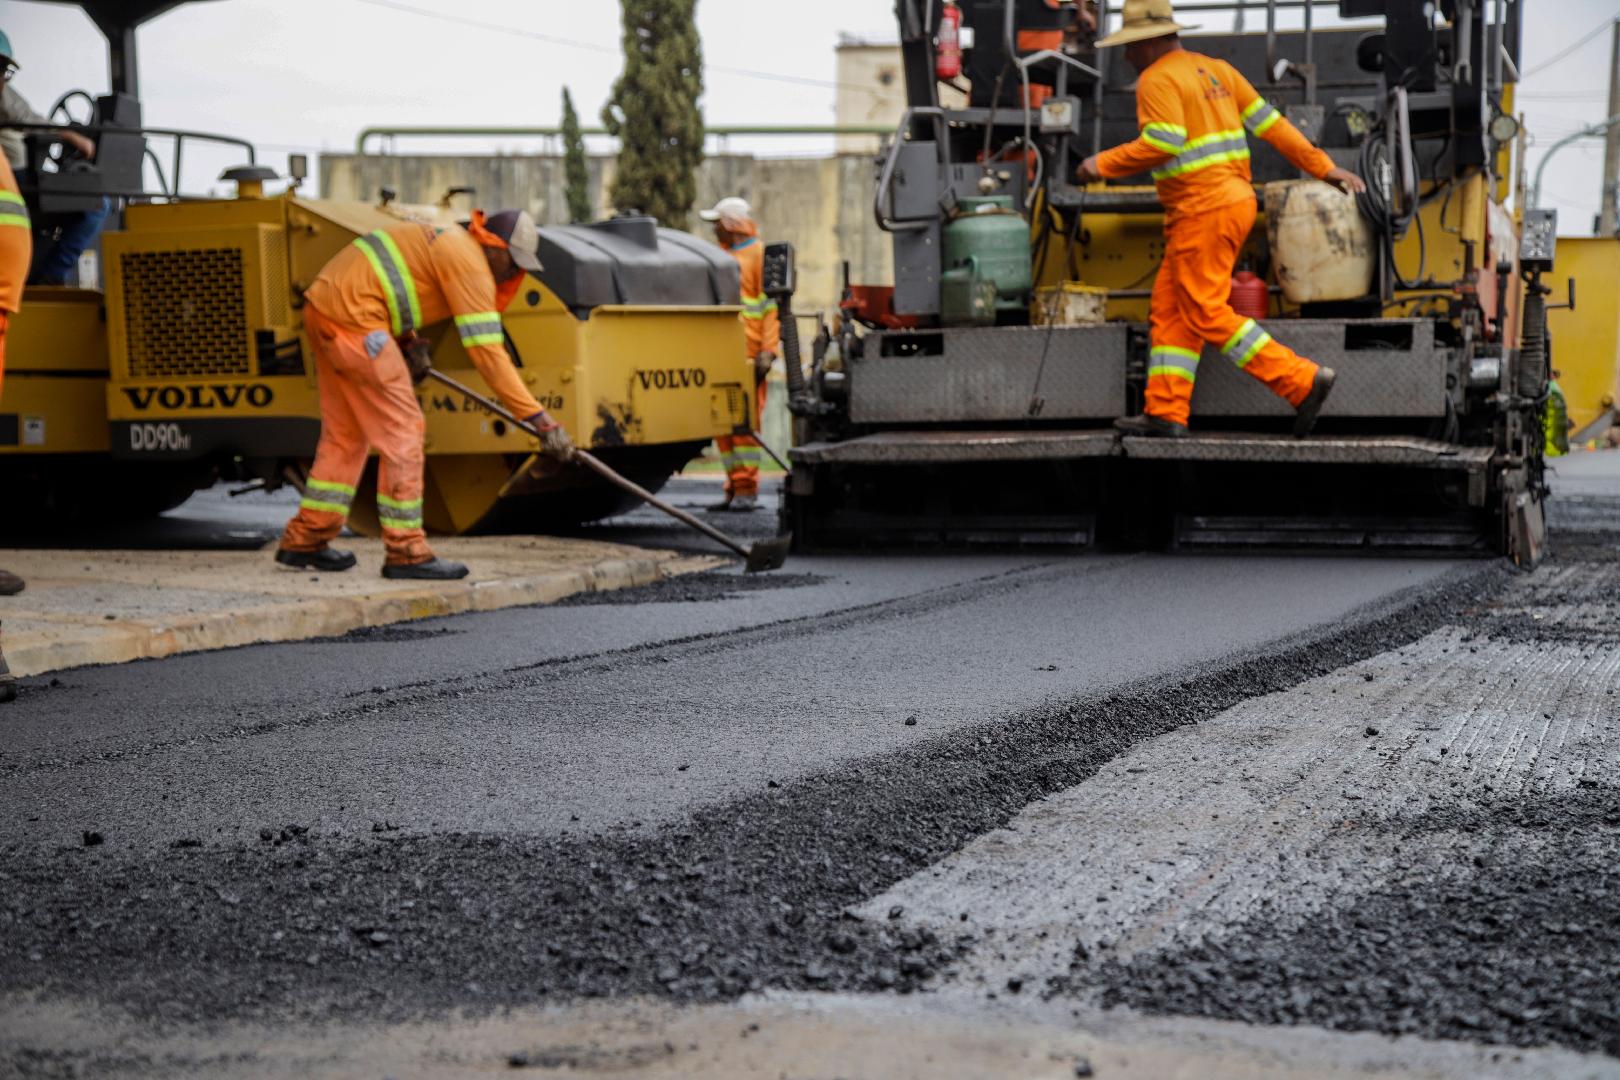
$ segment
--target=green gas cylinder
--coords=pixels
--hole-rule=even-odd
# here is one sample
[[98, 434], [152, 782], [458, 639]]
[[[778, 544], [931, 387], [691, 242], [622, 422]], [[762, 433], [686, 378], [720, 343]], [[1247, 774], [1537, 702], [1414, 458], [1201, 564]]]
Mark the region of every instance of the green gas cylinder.
[[960, 198], [955, 216], [943, 227], [942, 317], [947, 325], [994, 325], [998, 312], [1027, 310], [1030, 293], [1033, 287], [1029, 227], [1009, 196]]

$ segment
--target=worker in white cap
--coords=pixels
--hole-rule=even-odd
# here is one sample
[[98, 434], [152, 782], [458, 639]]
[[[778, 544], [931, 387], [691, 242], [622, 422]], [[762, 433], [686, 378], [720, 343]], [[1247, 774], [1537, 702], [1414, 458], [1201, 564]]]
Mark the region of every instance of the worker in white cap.
[[[721, 199], [714, 208], [700, 212], [701, 219], [713, 223], [717, 242], [737, 259], [741, 270], [741, 296], [747, 345], [746, 359], [752, 365], [756, 380], [756, 414], [763, 416], [768, 374], [780, 348], [780, 321], [776, 302], [765, 295], [763, 288], [764, 248], [748, 202], [738, 196]], [[718, 511], [745, 512], [757, 509], [762, 449], [752, 435], [723, 436], [716, 441], [727, 472], [724, 500], [710, 509]]]

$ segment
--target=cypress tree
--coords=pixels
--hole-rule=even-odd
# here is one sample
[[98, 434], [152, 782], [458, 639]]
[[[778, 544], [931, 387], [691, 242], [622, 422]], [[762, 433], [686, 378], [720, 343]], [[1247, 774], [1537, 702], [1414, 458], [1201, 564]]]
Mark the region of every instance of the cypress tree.
[[622, 37], [626, 63], [603, 112], [603, 126], [620, 140], [617, 175], [610, 193], [614, 206], [622, 210], [641, 210], [671, 228], [684, 228], [696, 195], [695, 171], [703, 160], [704, 127], [698, 101], [703, 89], [701, 44], [695, 22], [696, 0], [622, 0]]
[[588, 223], [594, 215], [588, 188], [588, 167], [584, 141], [578, 116], [569, 91], [565, 86], [563, 90], [563, 105], [562, 128], [565, 159], [564, 163], [565, 189], [569, 220], [573, 224]]

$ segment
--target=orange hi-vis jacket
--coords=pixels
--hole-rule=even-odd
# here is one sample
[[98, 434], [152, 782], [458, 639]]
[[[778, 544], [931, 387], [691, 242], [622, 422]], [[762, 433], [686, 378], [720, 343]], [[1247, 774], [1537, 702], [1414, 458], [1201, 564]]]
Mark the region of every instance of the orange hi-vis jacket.
[[0, 315], [15, 313], [20, 309], [22, 295], [32, 256], [32, 235], [29, 213], [10, 165], [0, 155]]
[[1245, 129], [1264, 139], [1299, 169], [1321, 180], [1335, 165], [1327, 155], [1312, 144], [1229, 63], [1183, 49], [1164, 55], [1141, 74], [1137, 90], [1139, 138], [1100, 154], [1097, 168], [1106, 179], [1118, 179], [1150, 171], [1166, 211], [1167, 222], [1254, 198], [1249, 149]]
[[407, 222], [363, 236], [332, 259], [305, 293], [307, 301], [330, 321], [362, 332], [385, 330], [397, 338], [453, 317], [463, 346], [479, 372], [504, 405], [518, 417], [529, 419], [543, 410], [524, 384], [506, 348], [497, 285], [478, 241], [464, 229]]
[[743, 314], [749, 359], [754, 359], [762, 352], [780, 353], [780, 317], [777, 303], [763, 292], [763, 272], [764, 246], [756, 234], [729, 249], [740, 265]]

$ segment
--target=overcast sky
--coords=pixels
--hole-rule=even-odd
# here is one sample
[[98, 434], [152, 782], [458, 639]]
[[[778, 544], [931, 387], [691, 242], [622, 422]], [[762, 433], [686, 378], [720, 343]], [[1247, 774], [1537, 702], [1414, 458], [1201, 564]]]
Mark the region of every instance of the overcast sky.
[[[267, 162], [281, 171], [288, 151], [350, 150], [360, 129], [370, 125], [552, 125], [559, 119], [561, 89], [571, 88], [586, 126], [594, 125], [618, 67], [618, 4], [608, 0], [205, 0], [172, 10], [139, 31], [142, 90], [147, 125], [232, 133], [259, 144]], [[840, 33], [892, 38], [894, 31], [890, 0], [699, 0], [697, 7], [707, 65], [706, 120], [711, 124], [827, 124], [833, 121], [834, 48]], [[1604, 117], [1610, 34], [1603, 32], [1543, 70], [1535, 70], [1616, 16], [1618, 0], [1529, 0], [1525, 70], [1520, 103], [1541, 146]], [[10, 37], [22, 66], [14, 85], [42, 112], [69, 87], [101, 92], [108, 86], [104, 42], [74, 5], [22, 0], [0, 0], [0, 26]], [[1546, 201], [1561, 208], [1565, 233], [1589, 233], [1598, 202], [1603, 144], [1591, 139], [1561, 153], [1546, 182]], [[187, 168], [189, 186], [196, 188], [238, 155], [224, 150]], [[774, 141], [733, 144], [764, 153], [816, 151], [819, 145]], [[456, 143], [472, 151], [522, 148], [518, 141]], [[449, 149], [442, 143], [401, 142], [399, 149]]]

